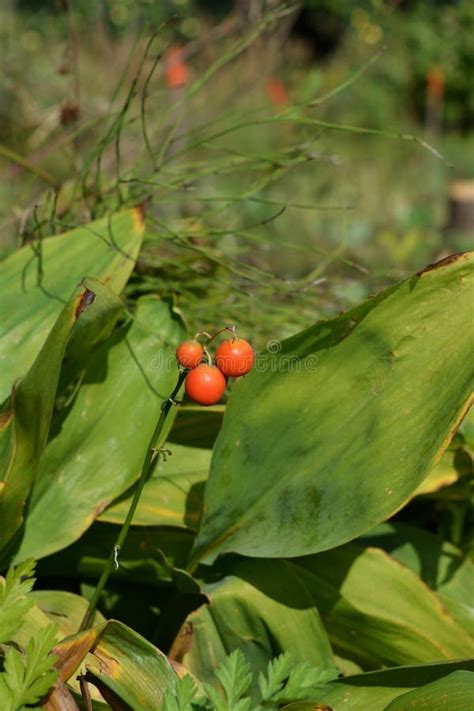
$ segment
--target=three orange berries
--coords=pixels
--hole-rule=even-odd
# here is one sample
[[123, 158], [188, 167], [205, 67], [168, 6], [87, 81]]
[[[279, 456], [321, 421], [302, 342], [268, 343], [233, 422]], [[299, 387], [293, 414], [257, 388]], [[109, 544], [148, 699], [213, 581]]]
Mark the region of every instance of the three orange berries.
[[[215, 366], [211, 361], [208, 351], [196, 340], [190, 340], [182, 342], [176, 351], [176, 357], [180, 366], [190, 370], [185, 381], [185, 389], [188, 396], [194, 401], [202, 405], [211, 405], [217, 403], [224, 394], [228, 377], [236, 378], [243, 376], [251, 370], [254, 364], [255, 356], [253, 348], [245, 339], [231, 338], [220, 343], [215, 353]], [[206, 354], [210, 362], [201, 362]]]

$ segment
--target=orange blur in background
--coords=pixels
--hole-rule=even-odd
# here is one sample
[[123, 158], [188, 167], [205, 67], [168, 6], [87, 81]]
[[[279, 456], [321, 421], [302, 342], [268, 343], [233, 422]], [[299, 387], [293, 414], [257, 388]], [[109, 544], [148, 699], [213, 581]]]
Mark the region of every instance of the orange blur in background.
[[168, 87], [173, 89], [185, 87], [188, 77], [188, 69], [185, 60], [185, 56], [184, 49], [177, 45], [175, 45], [168, 48], [164, 55], [165, 73], [165, 80]]
[[268, 97], [273, 105], [278, 106], [287, 105], [289, 101], [286, 89], [283, 83], [280, 78], [275, 77], [271, 77], [268, 81], [266, 85], [266, 90]]

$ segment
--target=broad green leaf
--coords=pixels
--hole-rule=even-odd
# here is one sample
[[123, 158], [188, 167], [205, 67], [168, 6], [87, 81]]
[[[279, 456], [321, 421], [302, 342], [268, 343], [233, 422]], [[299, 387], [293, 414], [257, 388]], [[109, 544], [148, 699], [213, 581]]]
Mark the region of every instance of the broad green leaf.
[[[79, 686], [75, 678], [69, 679], [80, 665], [85, 669], [98, 676], [98, 688], [103, 683], [113, 688], [114, 684], [120, 689], [122, 684], [130, 687], [130, 692], [148, 698], [158, 694], [162, 681], [168, 679], [174, 682], [174, 673], [166, 657], [148, 642], [130, 629], [118, 622], [106, 622], [100, 613], [96, 613], [94, 622], [96, 626], [84, 632], [76, 633], [87, 606], [87, 601], [77, 595], [60, 591], [37, 591], [34, 595], [36, 599], [37, 610], [41, 610], [47, 625], [50, 620], [57, 621], [60, 633], [55, 635], [56, 641], [54, 652], [57, 659], [56, 665], [63, 681], [70, 679], [71, 687], [78, 693]], [[29, 630], [29, 639], [46, 625], [44, 620], [31, 620], [33, 629]], [[92, 693], [94, 699], [100, 698], [99, 693]], [[143, 662], [143, 670], [137, 670]], [[151, 679], [146, 679], [149, 671]], [[112, 658], [105, 662], [111, 654]], [[146, 689], [147, 683], [150, 689]]]
[[[0, 493], [0, 514], [2, 521], [0, 532], [0, 552], [11, 546], [12, 539], [23, 523], [23, 510], [38, 472], [38, 466], [47, 440], [63, 358], [68, 340], [76, 324], [90, 309], [94, 314], [88, 321], [88, 327], [94, 331], [95, 317], [102, 322], [108, 318], [115, 320], [117, 315], [117, 297], [103, 284], [96, 279], [86, 278], [73, 294], [61, 312], [36, 359], [28, 372], [13, 389], [9, 409], [4, 413], [2, 430], [0, 436], [3, 440], [1, 465], [3, 484]], [[82, 338], [88, 341], [87, 329]]]
[[[173, 526], [197, 529], [202, 509], [202, 498], [211, 458], [211, 450], [182, 446], [169, 443], [170, 454], [164, 461], [161, 457], [155, 468], [154, 473], [145, 486], [133, 520], [133, 525], [156, 526]], [[131, 495], [121, 497], [119, 501], [114, 503], [100, 515], [99, 520], [118, 524], [124, 521], [130, 506]]]
[[452, 617], [443, 606], [438, 596], [425, 585], [414, 572], [377, 548], [364, 548], [350, 543], [330, 551], [298, 559], [294, 561], [312, 595], [336, 651], [369, 669], [382, 665], [416, 663], [474, 656], [474, 639]]
[[47, 238], [28, 245], [14, 253], [0, 264], [0, 302], [2, 306], [0, 321], [0, 403], [7, 397], [15, 380], [27, 372], [44, 343], [48, 334], [75, 286], [87, 275], [101, 279], [116, 293], [122, 291], [134, 267], [142, 239], [144, 224], [142, 212], [138, 209], [131, 209], [71, 230], [61, 235]]
[[144, 297], [139, 301], [133, 325], [125, 325], [96, 349], [90, 358], [77, 397], [55, 425], [54, 434], [46, 446], [30, 501], [23, 539], [16, 557], [19, 561], [27, 557], [41, 558], [67, 546], [79, 537], [111, 501], [128, 489], [138, 478], [148, 445], [160, 413], [161, 405], [175, 386], [178, 373], [174, 357], [175, 345], [183, 336], [183, 325], [167, 304], [154, 297]]
[[[31, 606], [24, 616], [23, 623], [11, 638], [14, 643], [22, 648], [26, 647], [32, 637], [38, 632], [49, 626], [53, 621], [56, 629], [55, 640], [58, 646], [65, 645], [64, 651], [59, 655], [64, 658], [74, 647], [73, 643], [69, 645], [63, 642], [65, 637], [75, 636], [87, 608], [88, 603], [86, 599], [72, 593], [60, 590], [51, 591], [37, 590], [29, 594]], [[106, 622], [100, 612], [96, 611], [94, 618], [95, 632], [97, 636], [97, 629]]]
[[[86, 611], [89, 602], [84, 598], [76, 594], [61, 590], [34, 590], [32, 596], [35, 604], [51, 621], [55, 621], [63, 638], [75, 634], [78, 629]], [[99, 626], [105, 624], [105, 618], [97, 610], [94, 617], [94, 625]]]
[[382, 524], [366, 534], [360, 539], [360, 543], [379, 546], [389, 553], [394, 558], [413, 570], [430, 588], [437, 591], [441, 602], [448, 610], [456, 621], [474, 638], [474, 600], [472, 592], [474, 588], [474, 562], [469, 558], [464, 556], [459, 549], [449, 543], [441, 541], [438, 537], [429, 532], [410, 525], [395, 522]]
[[117, 621], [109, 621], [106, 626], [92, 656], [88, 657], [86, 665], [88, 671], [87, 678], [96, 685], [103, 695], [109, 690], [136, 711], [149, 711], [160, 708], [164, 694], [167, 689], [174, 689], [176, 682], [176, 675], [166, 656], [149, 642], [129, 628]]
[[474, 655], [474, 641], [452, 618], [442, 606], [438, 597], [410, 570], [391, 558], [381, 549], [364, 549], [351, 544], [329, 552], [292, 560], [246, 560], [222, 565], [227, 575], [220, 582], [204, 585], [202, 591], [209, 597], [210, 605], [202, 607], [188, 617], [194, 628], [193, 646], [182, 662], [199, 676], [207, 674], [233, 648], [242, 649], [255, 669], [261, 669], [269, 655], [289, 651], [299, 660], [308, 661], [315, 666], [325, 666], [324, 647], [327, 643], [326, 632], [334, 652], [366, 669], [408, 663], [419, 663]]
[[284, 342], [280, 353], [262, 355], [258, 369], [236, 383], [226, 409], [223, 425], [217, 440], [205, 493], [204, 514], [190, 567], [200, 560], [213, 560], [219, 553], [232, 552], [258, 557], [299, 556], [330, 549], [357, 536], [393, 514], [411, 495], [439, 460], [469, 406], [472, 397], [474, 332], [469, 328], [474, 292], [474, 253], [454, 256], [395, 286], [339, 318], [322, 322]]
[[[342, 708], [346, 711], [384, 711], [389, 703], [404, 693], [447, 678], [453, 673], [460, 671], [474, 671], [474, 659], [416, 666], [409, 666], [351, 676], [329, 683], [321, 692], [315, 700], [322, 705], [326, 704], [337, 711]], [[285, 707], [286, 711], [313, 711], [315, 707], [314, 702], [299, 702]], [[407, 711], [412, 707], [408, 705], [402, 708]], [[451, 706], [445, 706], [446, 711]], [[468, 711], [469, 707], [462, 710]]]
[[255, 561], [243, 561], [232, 567], [232, 573], [218, 582], [205, 585], [203, 589], [211, 604], [202, 607], [188, 617], [193, 626], [193, 643], [182, 663], [201, 680], [212, 681], [212, 672], [228, 653], [239, 648], [245, 655], [254, 671], [265, 671], [269, 660], [280, 652], [290, 651], [297, 661], [306, 661], [317, 667], [333, 668], [334, 662], [327, 635], [313, 600], [302, 579], [295, 572], [295, 566], [286, 561], [259, 560]]
[[386, 707], [385, 711], [425, 710], [434, 711], [446, 711], [447, 707], [451, 711], [470, 711], [474, 704], [474, 672], [458, 670], [443, 678], [415, 690], [403, 694], [394, 700]]

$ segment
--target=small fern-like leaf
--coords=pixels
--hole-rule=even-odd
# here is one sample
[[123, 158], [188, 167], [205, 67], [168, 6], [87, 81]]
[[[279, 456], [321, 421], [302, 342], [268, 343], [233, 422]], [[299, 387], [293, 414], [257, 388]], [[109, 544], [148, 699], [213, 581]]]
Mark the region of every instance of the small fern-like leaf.
[[334, 668], [321, 668], [315, 667], [308, 662], [301, 662], [293, 666], [286, 682], [282, 689], [273, 696], [272, 700], [281, 703], [309, 699], [316, 696], [321, 686], [337, 677], [337, 670]]
[[216, 689], [209, 684], [205, 684], [204, 687], [205, 692], [209, 700], [212, 711], [227, 711], [228, 709], [227, 701], [220, 695]]
[[217, 668], [215, 674], [222, 686], [227, 700], [229, 711], [234, 711], [238, 702], [248, 689], [252, 681], [252, 675], [250, 667], [241, 650], [237, 649], [228, 656]]
[[22, 706], [37, 703], [52, 687], [58, 676], [58, 672], [54, 667], [56, 658], [50, 653], [55, 643], [57, 629], [55, 625], [49, 625], [39, 631], [30, 639], [24, 654], [11, 646], [5, 651], [4, 670], [0, 677], [0, 697], [10, 698], [8, 705], [2, 707], [2, 711], [14, 711]]
[[240, 650], [236, 650], [223, 660], [216, 670], [215, 674], [222, 687], [224, 694], [223, 698], [215, 688], [210, 685], [205, 685], [205, 691], [211, 703], [213, 711], [250, 711], [251, 705], [251, 699], [243, 696], [248, 690], [252, 680], [252, 675], [250, 667], [243, 654]]
[[24, 616], [33, 605], [33, 600], [28, 596], [34, 584], [35, 561], [30, 559], [20, 564], [14, 568], [10, 568], [5, 578], [0, 577], [0, 643], [9, 642], [22, 625]]
[[289, 676], [293, 667], [295, 666], [296, 662], [292, 654], [288, 652], [286, 652], [271, 660], [268, 663], [266, 674], [260, 673], [258, 679], [258, 684], [262, 701], [271, 701], [281, 690], [285, 682]]
[[162, 705], [162, 711], [205, 711], [206, 707], [205, 700], [197, 698], [197, 688], [191, 676], [187, 675], [177, 679], [174, 691], [169, 689], [165, 693]]

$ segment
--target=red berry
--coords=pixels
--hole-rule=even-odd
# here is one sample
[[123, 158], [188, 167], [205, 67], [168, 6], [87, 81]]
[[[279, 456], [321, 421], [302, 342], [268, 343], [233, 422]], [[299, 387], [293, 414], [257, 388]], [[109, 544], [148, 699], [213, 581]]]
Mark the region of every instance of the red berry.
[[202, 363], [192, 370], [188, 375], [185, 382], [185, 389], [188, 396], [194, 401], [202, 405], [211, 405], [217, 403], [221, 398], [224, 393], [226, 386], [226, 380], [224, 376], [216, 366], [205, 363]]
[[216, 354], [216, 365], [222, 373], [230, 377], [239, 377], [244, 375], [250, 371], [254, 365], [255, 355], [252, 347], [245, 339], [230, 339], [222, 342], [217, 349]]
[[200, 364], [204, 352], [202, 345], [196, 341], [187, 340], [180, 344], [176, 351], [176, 357], [180, 365], [186, 368], [194, 368]]

